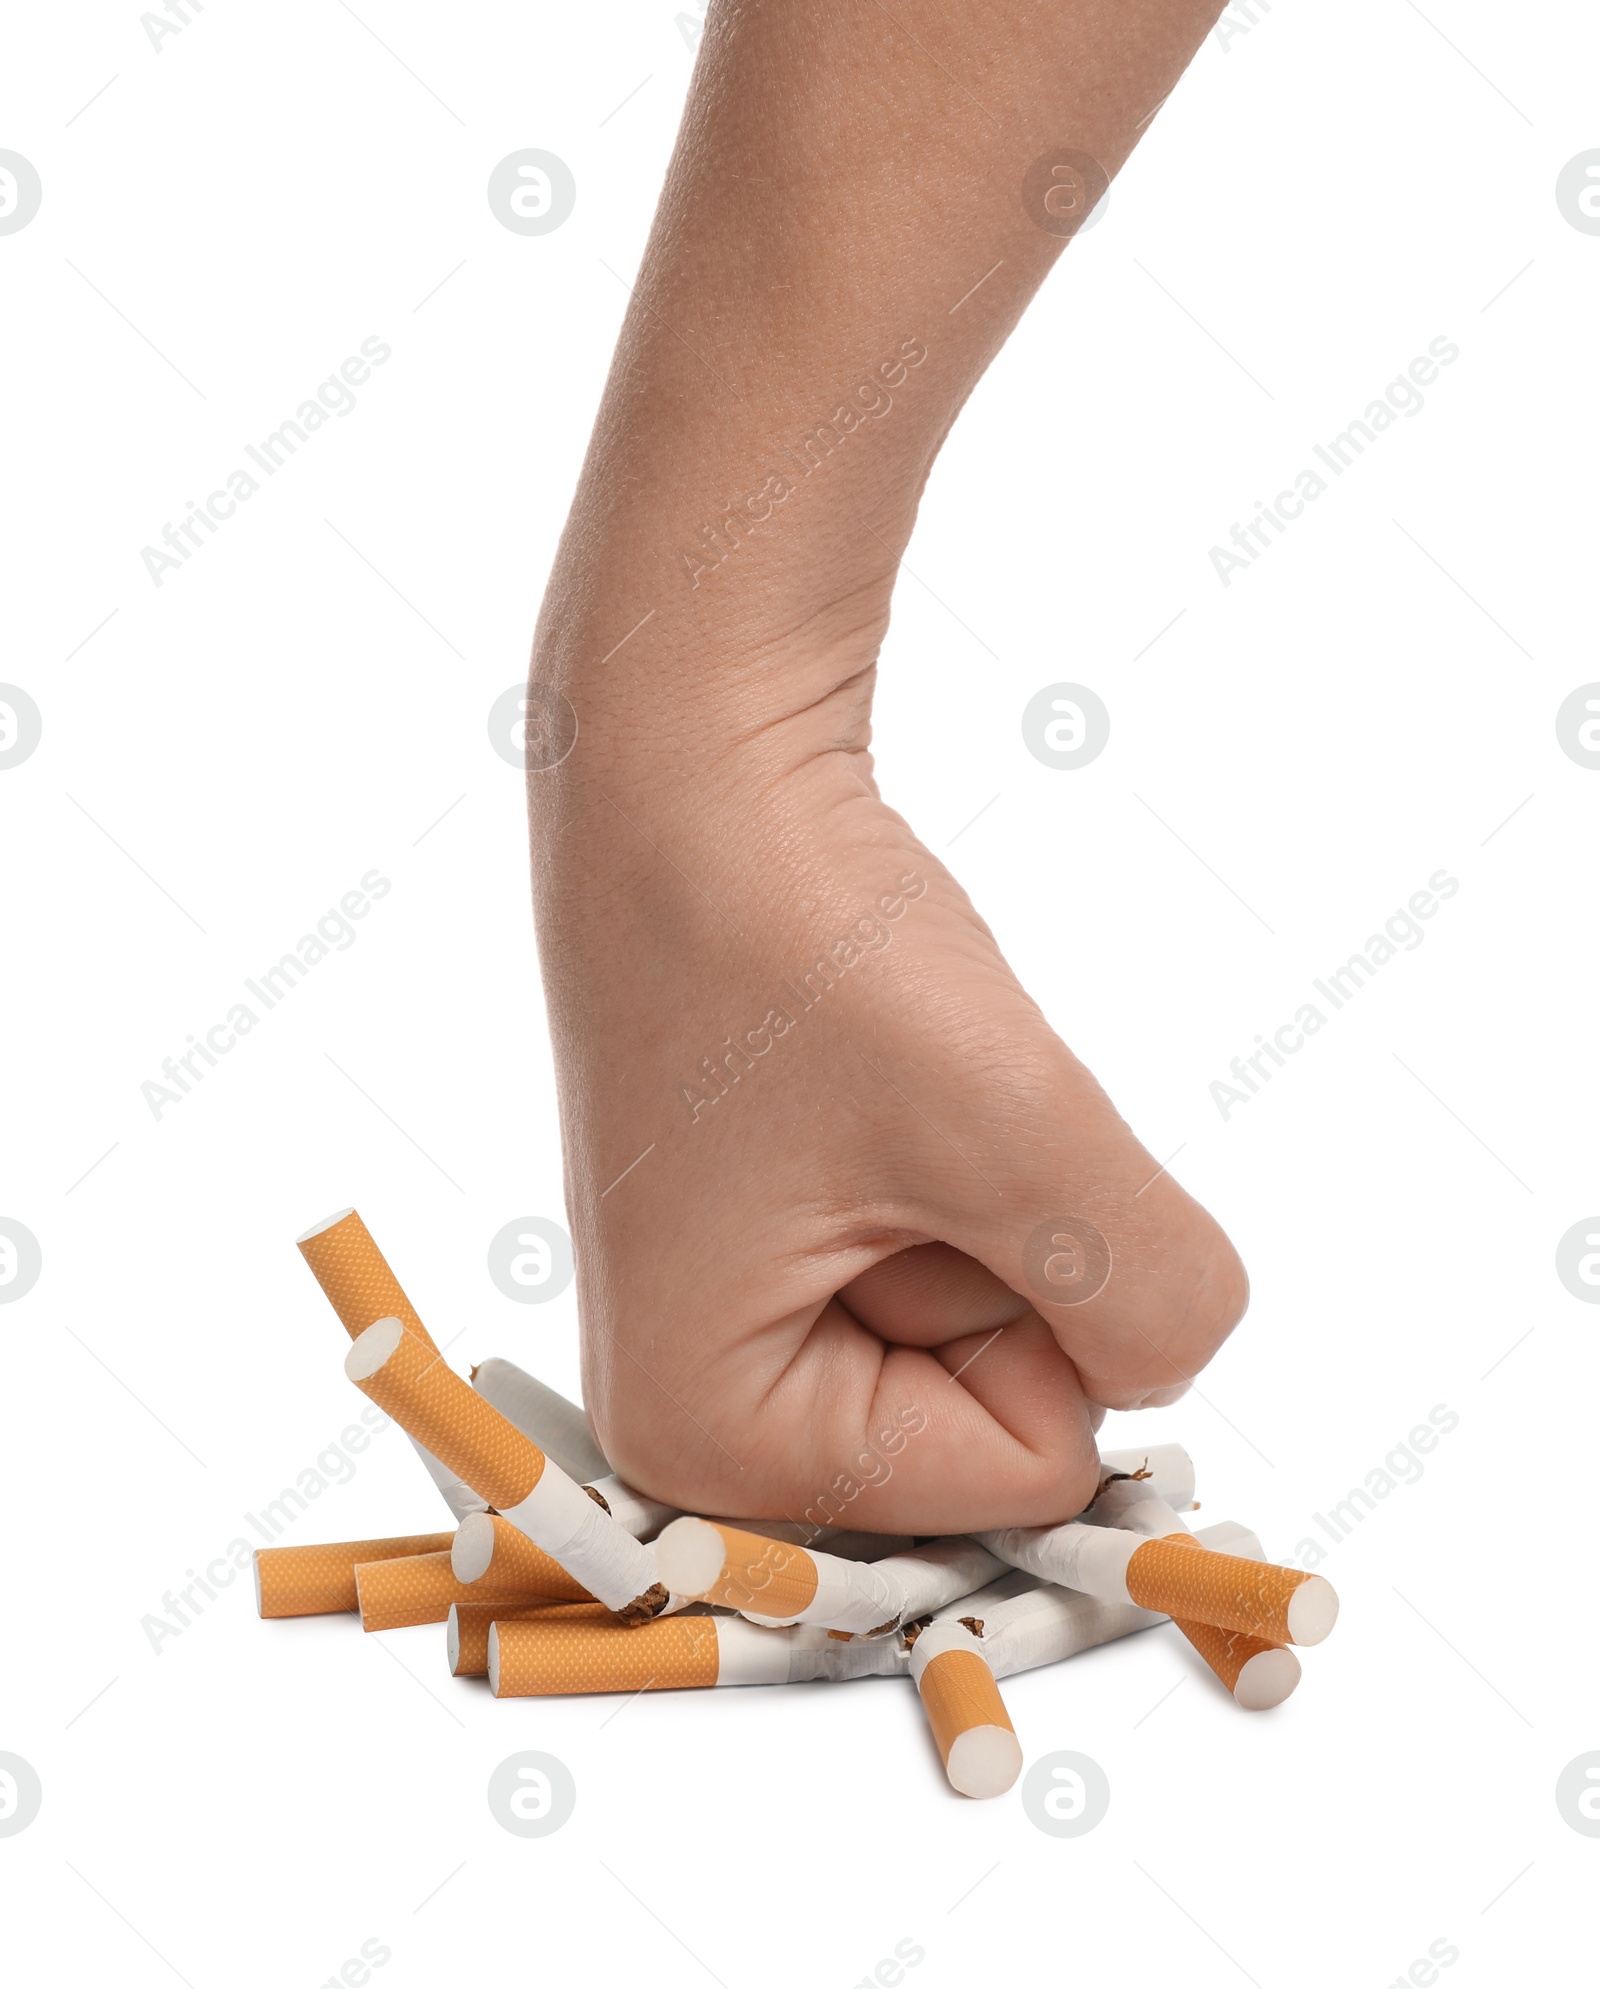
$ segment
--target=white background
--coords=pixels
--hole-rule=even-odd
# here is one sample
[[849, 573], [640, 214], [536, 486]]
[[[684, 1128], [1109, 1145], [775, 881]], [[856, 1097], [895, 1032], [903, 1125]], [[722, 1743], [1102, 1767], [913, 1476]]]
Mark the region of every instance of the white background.
[[[1460, 1426], [1327, 1556], [1345, 1617], [1279, 1714], [1239, 1714], [1165, 1629], [1007, 1688], [1028, 1759], [1070, 1747], [1106, 1768], [1111, 1814], [1078, 1841], [1043, 1836], [1013, 1796], [977, 1805], [949, 1793], [906, 1686], [502, 1703], [445, 1676], [440, 1630], [364, 1638], [349, 1619], [260, 1624], [241, 1581], [156, 1652], [142, 1623], [353, 1419], [341, 1334], [291, 1246], [307, 1222], [354, 1200], [453, 1360], [500, 1353], [576, 1390], [573, 1296], [519, 1308], [487, 1276], [488, 1237], [521, 1214], [561, 1215], [561, 1172], [527, 898], [520, 777], [489, 749], [488, 707], [516, 679], [691, 70], [672, 0], [561, 7], [212, 3], [155, 53], [131, 3], [13, 14], [0, 134], [43, 178], [39, 217], [0, 243], [6, 354], [7, 679], [42, 709], [40, 749], [0, 778], [8, 1025], [0, 1210], [40, 1239], [43, 1276], [0, 1320], [6, 1510], [0, 1742], [42, 1776], [44, 1809], [0, 1854], [17, 1981], [314, 1987], [375, 1938], [384, 1988], [459, 1978], [851, 1986], [910, 1939], [918, 1989], [1043, 1968], [1099, 1981], [1381, 1989], [1442, 1940], [1453, 1985], [1586, 1979], [1599, 1846], [1557, 1814], [1557, 1773], [1599, 1742], [1589, 1519], [1599, 1318], [1556, 1279], [1557, 1240], [1594, 1210], [1594, 773], [1559, 751], [1555, 709], [1592, 678], [1593, 323], [1600, 245], [1557, 212], [1556, 173], [1599, 140], [1595, 26], [1576, 5], [1514, 17], [1485, 3], [1278, 8], [1197, 62], [953, 432], [907, 560], [887, 650], [877, 720], [882, 786], [959, 873], [1047, 1010], [1142, 1135], [1232, 1231], [1255, 1281], [1248, 1320], [1183, 1406], [1109, 1429], [1112, 1442], [1180, 1437], [1198, 1458], [1205, 1519], [1245, 1519], [1281, 1559], [1439, 1403]], [[394, 355], [329, 426], [157, 589], [139, 555], [371, 335]], [[1425, 934], [1226, 1121], [1207, 1090], [1442, 866], [1461, 883]], [[1207, 555], [1441, 335], [1461, 357], [1287, 535], [1224, 589]], [[139, 1090], [373, 867], [393, 888], [331, 958], [159, 1121]], [[308, 1541], [437, 1526], [443, 1511], [392, 1431], [297, 1524]], [[1091, 684], [1112, 711], [1111, 745], [1087, 770], [1052, 772], [1023, 750], [1021, 708], [1057, 680]], [[580, 1792], [572, 1822], [536, 1843], [501, 1831], [484, 1801], [491, 1768], [529, 1746], [565, 1760]], [[536, 240], [499, 226], [483, 193], [495, 162], [524, 145], [557, 152], [577, 176], [573, 218]]]

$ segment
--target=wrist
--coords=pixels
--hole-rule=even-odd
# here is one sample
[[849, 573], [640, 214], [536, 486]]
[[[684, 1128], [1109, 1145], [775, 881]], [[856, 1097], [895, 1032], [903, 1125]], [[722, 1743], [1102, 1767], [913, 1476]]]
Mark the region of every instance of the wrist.
[[646, 413], [639, 369], [619, 357], [548, 589], [533, 650], [532, 678], [559, 689], [587, 719], [587, 745], [633, 759], [679, 720], [722, 740], [783, 721], [828, 698], [871, 668], [887, 625], [893, 584], [931, 461], [970, 382], [970, 361], [954, 344], [943, 353], [920, 336], [879, 333], [863, 335], [844, 390], [823, 394], [740, 374], [742, 392], [692, 404], [654, 384]]

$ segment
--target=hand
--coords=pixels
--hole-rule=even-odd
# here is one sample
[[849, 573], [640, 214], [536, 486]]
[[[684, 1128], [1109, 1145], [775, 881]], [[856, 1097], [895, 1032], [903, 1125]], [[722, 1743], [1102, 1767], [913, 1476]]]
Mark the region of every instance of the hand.
[[[547, 867], [544, 936], [579, 1269], [586, 1400], [614, 1469], [640, 1490], [693, 1511], [931, 1533], [1064, 1519], [1092, 1495], [1099, 1411], [1172, 1402], [1242, 1314], [1245, 1273], [1223, 1233], [1144, 1148], [1018, 984], [959, 885], [876, 794], [865, 752], [866, 688], [858, 682], [845, 699], [760, 734], [738, 784], [713, 792], [645, 786], [582, 755], [533, 783], [565, 782]], [[1072, 1247], [1028, 1246], [1041, 1226], [1066, 1215], [1094, 1225], [1111, 1249], [1104, 1288], [1077, 1304]]]

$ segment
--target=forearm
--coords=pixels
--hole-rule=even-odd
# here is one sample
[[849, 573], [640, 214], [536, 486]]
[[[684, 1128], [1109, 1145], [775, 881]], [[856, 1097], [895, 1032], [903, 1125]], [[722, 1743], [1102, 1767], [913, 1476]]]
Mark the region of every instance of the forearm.
[[[870, 666], [887, 619], [889, 593], [926, 475], [956, 414], [1066, 242], [1043, 224], [1043, 185], [1024, 202], [1024, 175], [1044, 154], [1070, 148], [1115, 173], [1215, 18], [1218, 0], [1083, 0], [1078, 4], [912, 0], [772, 0], [738, 7], [714, 2], [685, 117], [544, 608], [535, 650], [534, 677], [563, 686], [597, 749], [691, 713], [690, 730], [736, 733], [808, 707]], [[1072, 181], [1051, 223], [1071, 228]], [[613, 646], [648, 612], [651, 620], [612, 654]]]
[[[1053, 263], [1079, 215], [1023, 179], [1040, 159], [1069, 149], [1115, 171], [1207, 32], [1219, 0], [891, 1], [892, 20], [874, 0], [714, 2], [685, 117], [540, 620], [531, 676], [571, 701], [579, 744], [529, 783], [534, 892], [550, 1026], [558, 1046], [569, 1163], [604, 1186], [609, 1161], [584, 1149], [597, 1121], [573, 1102], [614, 1085], [601, 1046], [629, 1028], [670, 1040], [691, 1073], [723, 1005], [742, 1013], [818, 931], [834, 937], [913, 870], [929, 887], [918, 922], [954, 957], [990, 943], [960, 889], [876, 795], [868, 753], [873, 667], [926, 474], [959, 409]], [[1026, 1000], [1004, 975], [989, 976], [991, 1006]], [[1085, 212], [1100, 182], [1063, 182]]]

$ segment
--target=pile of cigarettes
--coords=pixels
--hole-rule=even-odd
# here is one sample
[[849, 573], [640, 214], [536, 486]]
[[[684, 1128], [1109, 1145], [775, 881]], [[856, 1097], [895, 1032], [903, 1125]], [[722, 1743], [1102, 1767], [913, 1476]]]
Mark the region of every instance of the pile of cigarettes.
[[998, 1681], [1171, 1619], [1240, 1707], [1260, 1711], [1283, 1703], [1301, 1676], [1292, 1646], [1318, 1643], [1333, 1629], [1338, 1599], [1324, 1577], [1267, 1563], [1256, 1535], [1231, 1521], [1190, 1532], [1180, 1514], [1194, 1507], [1194, 1466], [1180, 1445], [1102, 1454], [1102, 1477], [1092, 1506], [1069, 1523], [918, 1541], [775, 1521], [734, 1522], [690, 1516], [634, 1492], [610, 1473], [582, 1410], [507, 1361], [485, 1360], [466, 1381], [447, 1365], [358, 1214], [348, 1209], [300, 1237], [298, 1247], [351, 1338], [346, 1375], [408, 1434], [456, 1521], [441, 1533], [255, 1551], [258, 1610], [266, 1618], [358, 1611], [366, 1632], [445, 1622], [449, 1668], [456, 1677], [485, 1676], [497, 1698], [910, 1675], [952, 1787], [970, 1797], [998, 1796], [1017, 1781], [1023, 1757]]

